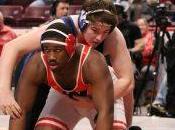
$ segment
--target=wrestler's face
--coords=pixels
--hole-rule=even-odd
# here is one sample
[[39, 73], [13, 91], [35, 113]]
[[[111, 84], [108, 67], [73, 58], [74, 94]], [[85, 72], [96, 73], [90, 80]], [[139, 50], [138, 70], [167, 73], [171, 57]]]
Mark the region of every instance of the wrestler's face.
[[57, 5], [56, 10], [56, 17], [58, 17], [67, 16], [68, 14], [69, 8], [69, 4], [65, 2], [61, 2]]
[[68, 55], [65, 49], [65, 46], [51, 43], [47, 43], [43, 44], [43, 53], [47, 56], [46, 60], [47, 59], [48, 64], [52, 70], [56, 70], [54, 69], [60, 70], [64, 67], [69, 60], [70, 57]]
[[95, 47], [99, 44], [108, 36], [111, 29], [111, 26], [105, 23], [97, 22], [93, 23], [89, 23], [88, 27], [86, 29], [83, 33], [84, 38], [88, 44], [89, 43], [92, 47]]

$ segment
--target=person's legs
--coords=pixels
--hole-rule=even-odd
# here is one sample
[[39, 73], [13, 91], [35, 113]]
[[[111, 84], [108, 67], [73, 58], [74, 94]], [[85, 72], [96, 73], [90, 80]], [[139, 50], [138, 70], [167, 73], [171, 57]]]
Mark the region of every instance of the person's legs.
[[[133, 108], [129, 108], [128, 106], [131, 106], [132, 102], [131, 104], [129, 103], [127, 103], [126, 108], [127, 106], [128, 108], [127, 110], [125, 107], [123, 98], [118, 98], [120, 99], [115, 100], [114, 105], [114, 117], [113, 130], [126, 130], [127, 128], [126, 118], [127, 118], [129, 121], [131, 117], [132, 119], [132, 113], [130, 113], [130, 110]], [[113, 69], [110, 66], [109, 69], [112, 77], [113, 83], [117, 80], [117, 78], [114, 73]], [[131, 101], [130, 100], [131, 95], [128, 96], [129, 100], [127, 101]], [[126, 111], [128, 114], [126, 117], [125, 113]]]
[[[157, 83], [158, 91], [155, 99], [153, 103], [154, 104], [160, 104], [165, 105], [166, 103], [167, 86], [167, 73], [166, 69], [167, 67], [166, 62], [162, 63], [159, 61], [160, 62], [159, 65], [159, 70], [158, 74]], [[164, 60], [165, 62], [165, 59]]]
[[44, 107], [37, 122], [35, 126], [35, 129], [38, 130], [43, 129], [41, 130], [48, 128], [47, 130], [55, 130], [55, 128], [58, 130], [60, 129], [61, 130], [67, 129], [72, 130], [80, 119], [81, 117], [80, 115], [75, 108], [75, 106], [73, 105], [71, 100], [74, 100], [69, 98], [69, 97], [60, 93], [55, 91], [56, 90], [51, 89], [50, 91]]
[[158, 104], [165, 105], [166, 104], [166, 100], [167, 88], [167, 74], [165, 74], [161, 84], [160, 83], [160, 88], [159, 88], [155, 99], [153, 103], [154, 104]]
[[126, 130], [127, 128], [126, 118], [125, 113], [125, 109], [124, 105], [123, 98], [119, 98], [121, 99], [116, 100], [114, 104], [114, 117], [113, 130]]
[[156, 85], [157, 87], [157, 93], [155, 98], [152, 104], [148, 105], [147, 109], [150, 115], [162, 116], [166, 116], [166, 112], [165, 108], [166, 102], [167, 86], [167, 78], [166, 65], [165, 58], [163, 64], [160, 59], [159, 64], [158, 72], [157, 76], [158, 74], [157, 79]]
[[[119, 98], [119, 99], [115, 101], [114, 106], [114, 116], [113, 129], [111, 130], [126, 130], [127, 128], [125, 113], [124, 103], [123, 102], [123, 98]], [[97, 113], [96, 109], [94, 108], [88, 110], [83, 108], [84, 109], [79, 108], [79, 109], [76, 110], [83, 116], [81, 117], [86, 117], [88, 118], [93, 129], [95, 129], [95, 124], [97, 116], [98, 116]]]

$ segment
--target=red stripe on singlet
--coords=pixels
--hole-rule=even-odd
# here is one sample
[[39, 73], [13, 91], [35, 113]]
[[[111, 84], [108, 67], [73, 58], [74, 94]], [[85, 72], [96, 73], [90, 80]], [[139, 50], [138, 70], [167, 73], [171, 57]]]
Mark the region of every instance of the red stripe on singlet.
[[117, 120], [114, 120], [113, 124], [113, 128], [118, 129], [123, 129], [123, 130], [127, 129], [127, 126], [125, 122]]
[[61, 128], [59, 127], [66, 129], [64, 130], [69, 130], [68, 126], [62, 121], [59, 120], [54, 118], [55, 117], [43, 117], [39, 119], [36, 124], [35, 127], [40, 126], [53, 126], [58, 127]]

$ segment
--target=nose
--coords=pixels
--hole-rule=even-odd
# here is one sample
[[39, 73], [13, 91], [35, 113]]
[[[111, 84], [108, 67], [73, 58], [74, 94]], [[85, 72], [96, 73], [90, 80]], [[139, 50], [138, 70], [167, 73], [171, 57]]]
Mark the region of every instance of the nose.
[[96, 41], [99, 41], [97, 42], [102, 41], [103, 37], [103, 34], [98, 34], [96, 37]]
[[51, 60], [56, 60], [56, 57], [54, 51], [50, 51], [48, 55], [48, 59]]
[[68, 9], [66, 7], [63, 11], [63, 15], [66, 16], [68, 15]]

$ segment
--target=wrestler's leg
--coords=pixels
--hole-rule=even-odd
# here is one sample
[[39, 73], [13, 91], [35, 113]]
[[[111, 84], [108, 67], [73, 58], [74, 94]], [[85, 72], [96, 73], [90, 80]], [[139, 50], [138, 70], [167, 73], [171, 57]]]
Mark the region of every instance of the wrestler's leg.
[[35, 130], [45, 130], [47, 127], [47, 130], [73, 130], [73, 129], [77, 123], [81, 118], [81, 116], [77, 110], [75, 105], [72, 102], [72, 100], [74, 100], [67, 96], [55, 91], [55, 90], [51, 88], [45, 105], [35, 126]]
[[22, 110], [22, 116], [18, 119], [10, 119], [10, 125], [9, 129], [12, 130], [25, 130], [26, 119], [27, 111], [28, 113], [31, 109], [35, 100], [36, 94], [37, 96], [38, 87], [34, 87], [30, 86], [31, 87], [22, 85], [18, 86], [15, 92], [15, 96], [16, 100], [21, 108]]
[[[123, 98], [120, 98], [114, 102], [114, 119], [113, 126], [113, 130], [126, 130], [127, 128], [125, 113], [124, 103], [123, 102]], [[97, 116], [97, 112], [95, 108], [91, 109], [90, 109], [86, 112], [88, 113], [87, 115], [83, 114], [81, 115], [85, 115], [88, 118], [93, 129], [95, 129], [95, 125], [96, 119], [98, 115]]]
[[134, 103], [133, 93], [131, 90], [131, 92], [127, 94], [127, 95], [123, 97], [125, 110], [126, 119], [127, 123], [127, 127], [129, 128], [132, 124], [133, 113]]
[[[123, 98], [118, 98], [120, 99], [115, 100], [114, 105], [114, 119], [113, 126], [113, 130], [126, 130], [127, 128], [127, 124], [126, 119], [127, 117], [125, 115], [126, 110], [124, 105], [124, 101]], [[114, 73], [113, 68], [109, 67], [110, 72], [112, 77], [113, 83], [117, 80], [117, 78], [115, 74]]]
[[114, 119], [113, 126], [113, 130], [126, 130], [127, 128], [127, 126], [125, 114], [125, 110], [124, 105], [123, 98], [120, 98], [116, 100], [114, 104]]

